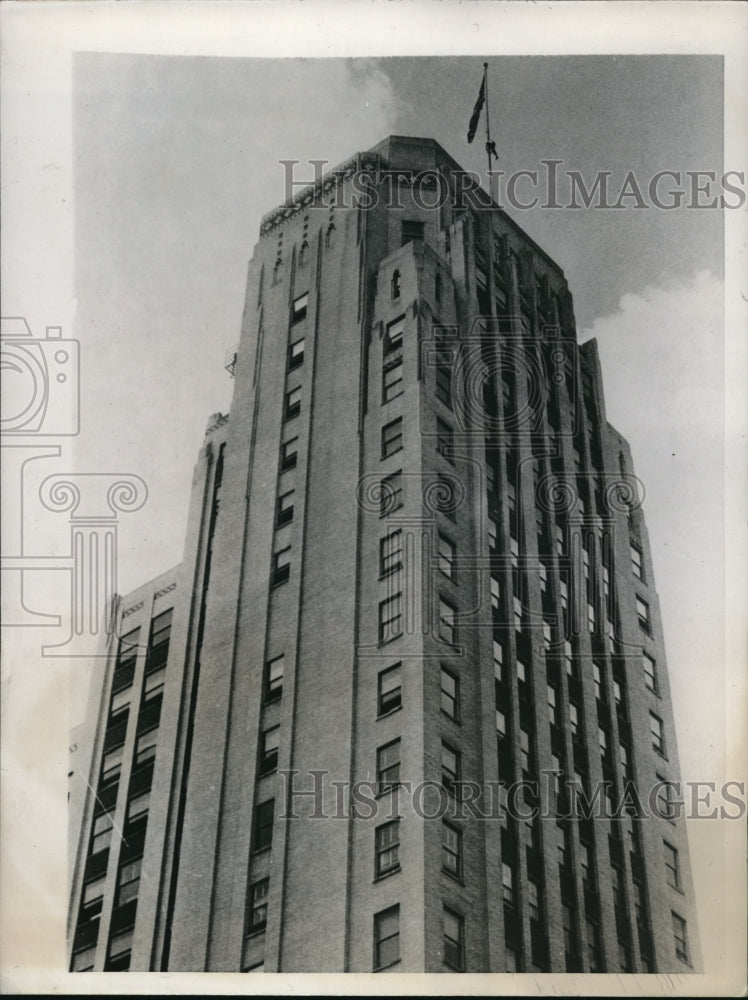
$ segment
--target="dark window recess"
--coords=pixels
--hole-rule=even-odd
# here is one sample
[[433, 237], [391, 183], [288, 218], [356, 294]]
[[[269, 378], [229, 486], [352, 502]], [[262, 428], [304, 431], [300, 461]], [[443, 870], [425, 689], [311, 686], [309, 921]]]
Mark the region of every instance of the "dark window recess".
[[399, 270], [396, 269], [393, 273], [391, 279], [391, 297], [393, 301], [400, 297], [401, 290], [401, 279]]
[[290, 546], [274, 554], [273, 559], [272, 584], [273, 586], [281, 584], [287, 581], [290, 576], [290, 568], [291, 548]]
[[139, 715], [137, 730], [140, 733], [154, 728], [158, 725], [160, 718], [162, 702], [162, 698], [160, 696], [144, 703]]
[[293, 370], [301, 366], [304, 360], [305, 342], [304, 337], [289, 345], [288, 352], [288, 370]]
[[464, 953], [464, 918], [447, 907], [444, 907], [444, 962], [457, 971], [464, 971], [465, 964]]
[[276, 700], [280, 698], [282, 694], [284, 669], [284, 655], [283, 654], [271, 660], [266, 664], [265, 675], [265, 701], [267, 702]]
[[400, 960], [399, 930], [399, 904], [374, 915], [374, 951], [373, 962], [375, 971], [392, 966]]
[[382, 459], [387, 458], [399, 451], [403, 449], [403, 435], [402, 418], [398, 417], [384, 426], [381, 432], [381, 455]]
[[296, 323], [304, 319], [307, 314], [309, 294], [305, 292], [293, 301], [292, 310], [291, 322]]
[[378, 673], [378, 715], [383, 715], [401, 707], [402, 699], [401, 676], [401, 664], [398, 663]]
[[286, 471], [297, 466], [297, 460], [298, 438], [295, 437], [282, 444], [281, 451], [281, 471]]
[[274, 800], [272, 799], [257, 805], [255, 813], [254, 833], [253, 840], [253, 851], [259, 851], [271, 846], [273, 829], [274, 813]]
[[264, 731], [261, 735], [260, 774], [265, 775], [275, 770], [277, 766], [278, 758], [280, 727], [276, 726]]
[[380, 517], [386, 517], [403, 506], [403, 493], [402, 472], [398, 471], [386, 477], [381, 481], [380, 492]]
[[380, 540], [380, 575], [382, 578], [402, 569], [402, 533], [400, 529], [397, 529]]
[[424, 223], [419, 221], [409, 220], [403, 220], [401, 226], [401, 246], [404, 246], [411, 242], [418, 241], [423, 241], [424, 235]]
[[385, 823], [375, 829], [375, 876], [379, 877], [399, 869], [399, 819]]
[[292, 419], [300, 413], [301, 405], [301, 387], [297, 387], [286, 392], [285, 403], [285, 419]]
[[400, 766], [400, 740], [397, 739], [377, 749], [377, 791], [380, 793], [399, 784]]
[[149, 644], [145, 668], [145, 673], [149, 674], [166, 666], [168, 655], [173, 613], [173, 609], [169, 609], [152, 619]]
[[294, 508], [294, 491], [292, 490], [278, 497], [276, 504], [276, 527], [281, 527], [289, 523], [293, 520]]
[[269, 878], [264, 878], [250, 885], [247, 904], [246, 919], [247, 928], [246, 933], [250, 934], [259, 932], [265, 929], [267, 921], [267, 903], [269, 888]]
[[386, 403], [401, 395], [403, 390], [402, 360], [401, 357], [384, 364], [382, 378], [382, 402]]

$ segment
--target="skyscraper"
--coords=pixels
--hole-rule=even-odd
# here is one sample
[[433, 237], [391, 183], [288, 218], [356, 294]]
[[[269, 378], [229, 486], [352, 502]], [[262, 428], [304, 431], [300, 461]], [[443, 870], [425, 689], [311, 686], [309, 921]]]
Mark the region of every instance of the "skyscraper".
[[228, 366], [235, 379], [231, 416], [211, 416], [195, 472], [182, 565], [118, 601], [104, 670], [96, 671], [85, 732], [78, 736], [71, 805], [78, 819], [69, 913], [71, 970], [685, 972], [700, 967], [686, 831], [679, 813], [679, 771], [660, 618], [639, 487], [626, 441], [607, 423], [595, 343], [577, 346], [571, 295], [561, 270], [433, 140], [392, 136], [329, 173], [266, 216], [249, 269], [241, 338]]

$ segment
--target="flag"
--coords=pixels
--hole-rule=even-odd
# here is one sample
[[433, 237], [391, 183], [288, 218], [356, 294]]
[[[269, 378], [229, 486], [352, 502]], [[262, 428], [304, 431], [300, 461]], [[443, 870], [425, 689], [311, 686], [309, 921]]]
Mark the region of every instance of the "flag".
[[485, 78], [485, 71], [483, 78], [479, 94], [477, 99], [470, 119], [467, 137], [467, 142], [472, 143], [477, 129], [482, 108], [485, 101], [486, 76]]

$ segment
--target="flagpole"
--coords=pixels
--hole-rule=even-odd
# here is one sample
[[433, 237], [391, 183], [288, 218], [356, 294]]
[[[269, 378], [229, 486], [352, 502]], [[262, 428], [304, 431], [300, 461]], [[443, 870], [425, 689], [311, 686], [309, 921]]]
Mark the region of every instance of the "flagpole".
[[493, 202], [493, 179], [491, 171], [492, 163], [489, 108], [488, 89], [487, 75], [488, 63], [484, 61], [484, 78], [486, 118], [486, 151], [488, 166], [489, 196]]

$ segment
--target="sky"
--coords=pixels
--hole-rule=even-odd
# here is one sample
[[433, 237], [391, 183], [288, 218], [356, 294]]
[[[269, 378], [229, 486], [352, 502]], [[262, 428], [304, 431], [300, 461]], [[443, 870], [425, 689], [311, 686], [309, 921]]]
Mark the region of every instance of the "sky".
[[[223, 367], [225, 353], [238, 342], [247, 267], [264, 213], [285, 200], [281, 160], [306, 161], [325, 158], [331, 167], [392, 133], [433, 137], [468, 170], [484, 171], [482, 136], [468, 146], [465, 133], [481, 79], [483, 54], [460, 57], [256, 58], [180, 54], [180, 43], [146, 44], [142, 53], [122, 42], [70, 46], [69, 105], [50, 118], [44, 83], [23, 97], [42, 113], [44, 127], [4, 155], [25, 157], [39, 169], [35, 210], [24, 229], [11, 198], [4, 221], [18, 235], [6, 267], [3, 314], [27, 315], [35, 330], [59, 321], [80, 344], [80, 431], [65, 451], [74, 468], [135, 473], [148, 485], [148, 501], [141, 510], [122, 516], [119, 528], [119, 591], [124, 593], [181, 561], [192, 473], [209, 415], [230, 408], [232, 382]], [[542, 209], [507, 211], [565, 271], [574, 299], [579, 340], [598, 338], [609, 419], [631, 443], [636, 471], [646, 486], [645, 509], [665, 630], [683, 777], [719, 780], [725, 757], [723, 470], [724, 423], [723, 214], [717, 210]], [[501, 171], [542, 170], [541, 160], [556, 159], [591, 181], [597, 171], [610, 171], [616, 188], [631, 169], [644, 187], [659, 170], [723, 172], [723, 61], [716, 55], [488, 56], [488, 108]], [[709, 918], [702, 921], [702, 943], [712, 969], [720, 967], [723, 929], [719, 897], [724, 873], [713, 826], [691, 829], [699, 900]], [[55, 170], [70, 177], [69, 246], [42, 218], [64, 210], [51, 194]], [[69, 268], [73, 304], [62, 307], [44, 285], [51, 253], [60, 268]], [[484, 35], [487, 50], [505, 47], [499, 36]]]

